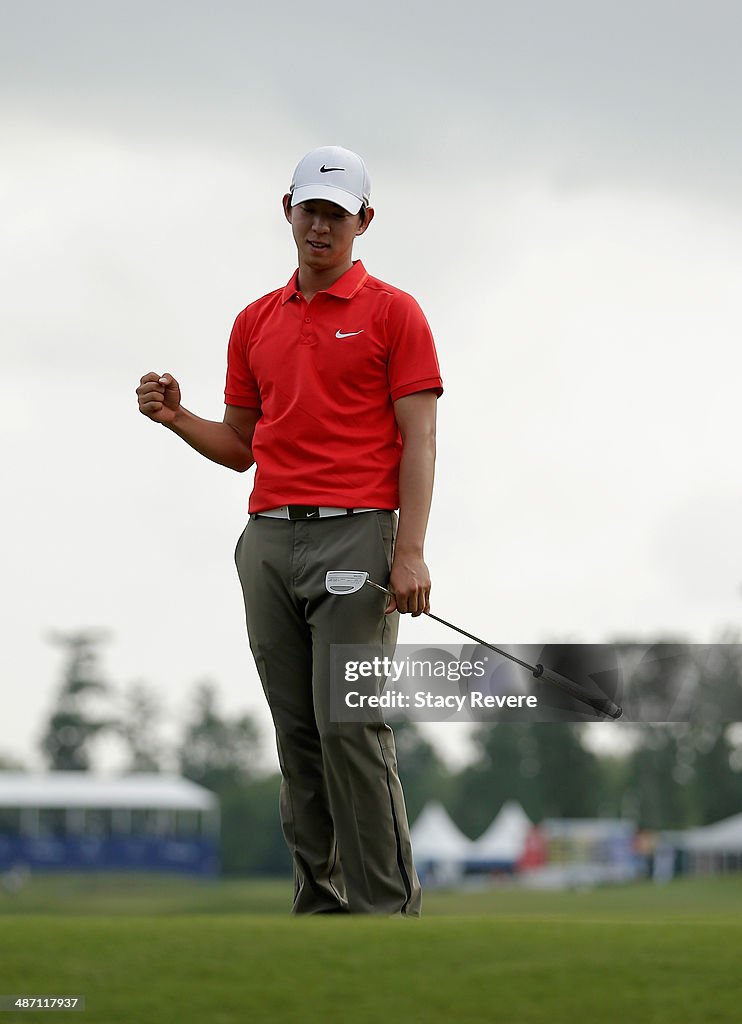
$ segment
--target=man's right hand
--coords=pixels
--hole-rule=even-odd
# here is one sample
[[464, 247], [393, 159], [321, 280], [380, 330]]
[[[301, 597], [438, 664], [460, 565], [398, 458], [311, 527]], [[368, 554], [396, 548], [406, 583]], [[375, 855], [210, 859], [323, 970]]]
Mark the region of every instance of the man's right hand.
[[139, 386], [136, 390], [140, 412], [155, 422], [167, 425], [172, 424], [180, 408], [181, 396], [178, 382], [168, 372], [161, 375], [151, 371], [142, 377]]

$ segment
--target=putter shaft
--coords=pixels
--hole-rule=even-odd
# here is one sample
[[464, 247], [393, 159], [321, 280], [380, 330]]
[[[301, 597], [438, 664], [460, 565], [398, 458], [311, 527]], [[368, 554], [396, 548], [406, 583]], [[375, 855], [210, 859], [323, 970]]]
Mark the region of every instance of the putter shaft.
[[[598, 713], [615, 720], [621, 717], [623, 713], [622, 708], [608, 699], [593, 698], [581, 691], [578, 685], [570, 680], [547, 669], [541, 663], [534, 666], [464, 630], [427, 610], [426, 615], [431, 618], [526, 669], [536, 678], [540, 678], [552, 683], [562, 689], [575, 699], [585, 704]], [[390, 591], [367, 578], [364, 582], [390, 597]]]

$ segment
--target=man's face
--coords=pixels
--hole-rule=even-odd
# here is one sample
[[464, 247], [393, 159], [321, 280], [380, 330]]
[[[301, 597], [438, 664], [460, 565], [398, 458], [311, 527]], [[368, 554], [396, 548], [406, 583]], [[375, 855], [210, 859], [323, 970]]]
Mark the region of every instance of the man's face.
[[353, 243], [356, 237], [364, 233], [373, 215], [373, 210], [368, 209], [363, 223], [359, 214], [352, 214], [333, 202], [321, 199], [309, 200], [292, 207], [289, 196], [284, 196], [284, 212], [291, 225], [301, 262], [315, 270], [326, 270], [347, 265], [351, 259]]

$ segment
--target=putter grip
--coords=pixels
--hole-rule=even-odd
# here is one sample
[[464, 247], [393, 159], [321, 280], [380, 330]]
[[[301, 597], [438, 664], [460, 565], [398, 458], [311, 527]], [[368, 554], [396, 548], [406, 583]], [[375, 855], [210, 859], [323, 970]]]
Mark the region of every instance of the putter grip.
[[619, 719], [623, 713], [623, 709], [608, 698], [594, 697], [585, 692], [580, 686], [560, 674], [539, 665], [537, 669], [542, 669], [533, 673], [536, 678], [542, 678], [556, 685], [574, 698], [586, 704], [599, 713], [615, 720]]

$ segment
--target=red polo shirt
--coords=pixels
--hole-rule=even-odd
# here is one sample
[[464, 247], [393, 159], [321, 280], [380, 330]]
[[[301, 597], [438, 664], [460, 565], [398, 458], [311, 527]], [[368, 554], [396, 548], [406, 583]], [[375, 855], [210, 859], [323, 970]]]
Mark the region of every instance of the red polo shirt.
[[308, 304], [298, 289], [298, 270], [286, 286], [251, 303], [237, 316], [229, 341], [225, 404], [262, 409], [254, 434], [253, 453], [257, 468], [248, 511], [255, 512], [287, 504], [398, 509], [399, 505], [398, 472], [402, 445], [392, 402], [415, 392], [432, 389], [440, 397], [443, 388], [431, 330], [417, 302], [409, 294], [370, 276], [358, 260], [332, 287], [316, 294]]

